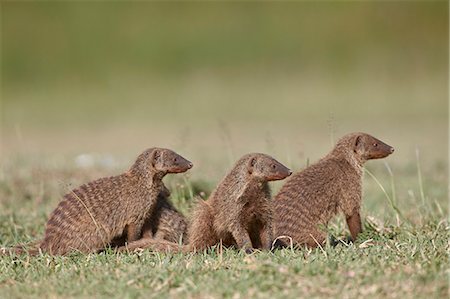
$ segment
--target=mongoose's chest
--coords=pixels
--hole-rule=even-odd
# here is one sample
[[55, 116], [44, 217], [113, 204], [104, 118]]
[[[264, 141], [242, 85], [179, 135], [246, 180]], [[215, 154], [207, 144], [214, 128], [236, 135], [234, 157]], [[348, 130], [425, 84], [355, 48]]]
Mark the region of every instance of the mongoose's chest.
[[262, 218], [266, 218], [266, 214], [268, 213], [267, 207], [267, 203], [262, 200], [257, 200], [259, 201], [250, 202], [246, 203], [243, 208], [241, 212], [240, 218], [242, 222], [248, 224], [252, 223], [256, 220], [260, 220]]

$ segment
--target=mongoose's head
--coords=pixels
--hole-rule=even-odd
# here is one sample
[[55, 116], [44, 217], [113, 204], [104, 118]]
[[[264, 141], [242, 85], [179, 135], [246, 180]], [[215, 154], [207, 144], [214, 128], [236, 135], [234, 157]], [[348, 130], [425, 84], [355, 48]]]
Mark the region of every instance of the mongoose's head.
[[394, 148], [392, 146], [388, 145], [376, 138], [368, 134], [364, 133], [351, 133], [341, 138], [337, 143], [336, 148], [340, 150], [345, 150], [355, 157], [359, 162], [363, 163], [368, 160], [374, 159], [378, 159], [386, 157], [394, 152]]
[[138, 171], [164, 173], [162, 174], [171, 173], [180, 173], [184, 172], [193, 167], [193, 164], [189, 161], [171, 150], [163, 148], [150, 148], [143, 152], [138, 158], [132, 168], [133, 169], [137, 169]]
[[154, 151], [152, 162], [153, 160], [153, 167], [158, 171], [168, 173], [181, 173], [186, 171], [193, 167], [192, 163], [180, 155], [168, 149], [156, 148], [155, 147]]
[[273, 158], [265, 154], [256, 153], [247, 155], [247, 169], [248, 173], [252, 176], [266, 181], [270, 181], [281, 180], [291, 175], [292, 171], [288, 168]]

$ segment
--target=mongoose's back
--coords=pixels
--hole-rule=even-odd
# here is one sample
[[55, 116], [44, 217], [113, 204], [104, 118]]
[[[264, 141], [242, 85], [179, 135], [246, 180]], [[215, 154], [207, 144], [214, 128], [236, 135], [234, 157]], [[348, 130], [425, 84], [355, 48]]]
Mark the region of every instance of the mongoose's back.
[[68, 251], [77, 250], [84, 252], [94, 252], [108, 244], [111, 238], [122, 233], [123, 227], [125, 225], [128, 206], [126, 201], [130, 201], [134, 190], [130, 184], [130, 179], [123, 175], [99, 179], [83, 185], [67, 194], [52, 213], [47, 223], [44, 240], [40, 246], [45, 251], [55, 254], [64, 254]]

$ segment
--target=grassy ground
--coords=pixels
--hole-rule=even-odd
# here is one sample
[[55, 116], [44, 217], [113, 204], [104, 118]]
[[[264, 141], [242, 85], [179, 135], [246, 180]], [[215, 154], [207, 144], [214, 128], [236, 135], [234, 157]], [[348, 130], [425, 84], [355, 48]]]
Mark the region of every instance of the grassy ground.
[[[392, 178], [383, 162], [370, 163], [368, 169], [377, 181], [370, 175], [365, 176], [364, 222], [365, 230], [355, 244], [342, 243], [338, 246], [312, 250], [284, 250], [273, 253], [259, 252], [249, 255], [236, 251], [218, 248], [202, 254], [162, 254], [147, 252], [136, 254], [118, 254], [111, 251], [99, 254], [56, 257], [45, 255], [37, 257], [0, 257], [0, 297], [8, 298], [41, 297], [85, 297], [112, 298], [162, 297], [213, 298], [217, 297], [240, 298], [286, 298], [335, 296], [345, 298], [364, 296], [398, 298], [442, 298], [448, 295], [448, 230], [445, 180], [447, 168], [438, 166], [420, 171], [420, 184], [416, 164], [394, 169]], [[2, 198], [0, 220], [0, 245], [4, 246], [36, 239], [42, 236], [47, 215], [69, 187], [98, 176], [112, 174], [120, 170], [101, 167], [81, 169], [69, 164], [52, 168], [42, 166], [52, 164], [45, 161], [38, 162], [16, 161], [5, 165], [1, 177], [0, 191]], [[182, 178], [169, 178], [166, 183], [171, 187], [174, 202], [185, 213], [189, 212], [191, 194], [209, 193], [215, 181], [197, 181], [186, 176]], [[344, 221], [339, 217], [329, 226], [330, 234], [342, 239], [346, 233]]]
[[[323, 156], [338, 137], [352, 131], [368, 132], [395, 147], [395, 153], [384, 161], [369, 161], [364, 181], [363, 215], [365, 231], [354, 245], [344, 244], [312, 250], [286, 250], [273, 253], [261, 252], [249, 255], [217, 248], [209, 253], [193, 255], [167, 255], [148, 252], [132, 255], [109, 252], [96, 255], [59, 257], [0, 257], [0, 298], [135, 298], [139, 297], [212, 298], [386, 297], [391, 298], [439, 298], [448, 297], [448, 122], [448, 3], [443, 1], [319, 2], [310, 1], [249, 3], [239, 2], [115, 2], [1, 1], [1, 42], [0, 247], [42, 238], [47, 217], [68, 190], [92, 179], [119, 173], [128, 167], [139, 151], [151, 146], [169, 147], [191, 160], [195, 166], [187, 175], [167, 178], [176, 206], [189, 215], [192, 193], [208, 194], [234, 161], [242, 154], [255, 151], [270, 154], [296, 171]], [[347, 234], [345, 223], [339, 216], [329, 227], [330, 233], [341, 239]], [[281, 186], [279, 182], [272, 184], [274, 193]], [[93, 163], [79, 163], [87, 157]]]

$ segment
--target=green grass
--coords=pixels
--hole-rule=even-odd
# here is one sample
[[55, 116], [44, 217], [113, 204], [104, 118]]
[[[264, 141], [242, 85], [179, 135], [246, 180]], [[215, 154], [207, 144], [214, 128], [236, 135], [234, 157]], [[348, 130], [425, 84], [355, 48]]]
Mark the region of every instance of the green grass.
[[443, 273], [447, 259], [446, 250], [445, 225], [428, 224], [416, 232], [398, 227], [396, 236], [392, 239], [369, 230], [363, 236], [376, 240], [366, 247], [359, 242], [355, 245], [308, 251], [279, 251], [274, 254], [263, 252], [250, 255], [228, 250], [192, 255], [168, 255], [146, 252], [134, 255], [107, 253], [97, 255], [61, 257], [42, 256], [37, 258], [5, 258], [0, 262], [2, 295], [8, 297], [94, 297], [104, 298], [169, 297], [180, 298], [214, 297], [245, 298], [251, 297], [268, 298], [288, 298], [328, 296], [350, 298], [362, 296], [401, 298], [435, 298], [444, 297], [447, 291], [447, 276]]
[[[418, 185], [417, 164], [402, 168], [391, 177], [381, 161], [369, 165], [371, 176], [365, 176], [364, 231], [355, 244], [342, 243], [335, 247], [328, 246], [312, 250], [297, 250], [287, 249], [273, 253], [259, 252], [249, 255], [233, 250], [218, 248], [199, 254], [161, 254], [148, 251], [136, 254], [118, 254], [112, 251], [88, 255], [75, 254], [65, 257], [38, 256], [0, 257], [0, 297], [9, 298], [61, 297], [68, 298], [92, 297], [105, 298], [171, 297], [176, 298], [271, 298], [332, 297], [353, 298], [363, 296], [397, 298], [444, 298], [448, 291], [448, 230], [445, 181], [446, 177], [445, 168], [434, 167], [421, 173], [423, 188]], [[76, 185], [89, 179], [120, 171], [116, 169], [97, 168], [80, 170], [71, 165], [45, 168], [41, 165], [52, 165], [45, 161], [34, 163], [23, 160], [4, 165], [0, 183], [0, 193], [3, 199], [0, 203], [0, 247], [29, 241], [42, 236], [47, 215], [54, 207], [68, 187], [66, 182]], [[188, 214], [192, 196], [203, 192], [208, 193], [216, 182], [212, 180], [198, 182], [187, 177], [181, 178], [169, 178], [166, 183], [171, 187], [174, 203], [184, 212]], [[328, 227], [331, 234], [342, 240], [347, 233], [343, 217], [337, 217]], [[393, 206], [401, 212], [402, 217], [397, 217]]]
[[[2, 1], [0, 5], [1, 22], [0, 183], [0, 247], [42, 238], [47, 217], [68, 190], [90, 180], [123, 172], [142, 149], [154, 146], [173, 148], [196, 165], [184, 176], [171, 176], [166, 179], [176, 206], [185, 213], [189, 213], [193, 195], [210, 192], [236, 159], [247, 152], [265, 152], [297, 171], [324, 155], [338, 136], [355, 131], [368, 132], [395, 147], [395, 153], [387, 159], [369, 162], [364, 180], [363, 218], [365, 230], [355, 244], [311, 250], [286, 250], [273, 253], [258, 252], [249, 256], [237, 251], [216, 249], [208, 253], [193, 255], [167, 255], [148, 252], [131, 255], [108, 252], [96, 255], [74, 255], [66, 257], [0, 257], [0, 298], [112, 298], [163, 297], [184, 298], [291, 298], [312, 297], [439, 298], [448, 297], [448, 119], [448, 3], [444, 1], [330, 2], [307, 1], [250, 3], [200, 2], [173, 3], [153, 2], [33, 2]], [[347, 233], [345, 221], [338, 216], [329, 226], [330, 234], [343, 239]], [[73, 161], [83, 152], [99, 158], [93, 167], [79, 168]], [[106, 168], [100, 160], [109, 154], [115, 162]], [[282, 183], [272, 183], [274, 194]]]

